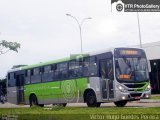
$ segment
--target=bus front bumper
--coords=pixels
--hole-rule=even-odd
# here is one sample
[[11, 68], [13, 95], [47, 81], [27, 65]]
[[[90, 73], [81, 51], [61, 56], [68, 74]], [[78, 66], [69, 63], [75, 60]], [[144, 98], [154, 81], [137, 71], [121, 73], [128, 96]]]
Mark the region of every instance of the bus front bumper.
[[130, 92], [124, 92], [116, 91], [116, 99], [114, 100], [119, 101], [124, 101], [122, 100], [130, 101], [134, 101], [142, 99], [149, 99], [151, 96], [151, 91], [138, 92], [134, 92], [128, 93]]

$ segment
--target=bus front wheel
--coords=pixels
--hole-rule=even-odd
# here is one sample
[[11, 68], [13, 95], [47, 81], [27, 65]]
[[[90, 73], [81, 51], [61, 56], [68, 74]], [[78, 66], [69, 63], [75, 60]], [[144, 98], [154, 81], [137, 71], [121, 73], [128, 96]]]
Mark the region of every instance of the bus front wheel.
[[127, 101], [118, 101], [113, 103], [118, 107], [124, 107], [127, 103]]
[[89, 91], [86, 96], [86, 102], [88, 107], [100, 107], [101, 103], [99, 103], [97, 102], [95, 93], [93, 91]]

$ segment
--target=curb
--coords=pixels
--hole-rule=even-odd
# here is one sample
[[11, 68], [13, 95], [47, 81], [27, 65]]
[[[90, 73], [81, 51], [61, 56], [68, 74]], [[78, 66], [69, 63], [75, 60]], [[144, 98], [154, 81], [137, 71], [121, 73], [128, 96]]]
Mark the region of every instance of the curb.
[[142, 100], [136, 102], [140, 103], [160, 103], [160, 100], [148, 99], [140, 99]]

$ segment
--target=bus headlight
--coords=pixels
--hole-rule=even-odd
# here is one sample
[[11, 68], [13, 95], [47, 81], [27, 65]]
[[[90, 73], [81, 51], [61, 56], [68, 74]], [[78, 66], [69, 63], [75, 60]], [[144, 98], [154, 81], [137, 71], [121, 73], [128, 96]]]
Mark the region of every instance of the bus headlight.
[[151, 88], [150, 83], [146, 88], [146, 90], [151, 90]]
[[121, 92], [125, 92], [126, 91], [124, 87], [120, 85], [117, 85], [117, 87]]

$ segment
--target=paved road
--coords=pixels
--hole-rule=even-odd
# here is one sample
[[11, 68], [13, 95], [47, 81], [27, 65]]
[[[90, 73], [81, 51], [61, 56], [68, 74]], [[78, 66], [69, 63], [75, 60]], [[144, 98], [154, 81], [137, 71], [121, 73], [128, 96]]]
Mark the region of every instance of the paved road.
[[[131, 102], [127, 103], [126, 107], [136, 107], [140, 108], [143, 107], [141, 108], [146, 107], [160, 107], [160, 103], [156, 102], [155, 103], [151, 103], [147, 102], [149, 103], [141, 102], [142, 103], [138, 102]], [[0, 108], [18, 108], [25, 107], [29, 107], [29, 105], [16, 105], [8, 103], [4, 103], [6, 104], [0, 104]], [[88, 106], [84, 103], [73, 103], [75, 104], [71, 103], [66, 105], [68, 106], [66, 107], [86, 107]], [[102, 106], [100, 107], [115, 107], [114, 103], [104, 103], [100, 105]], [[47, 105], [50, 106], [52, 105]]]

